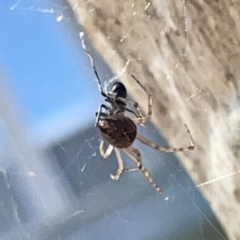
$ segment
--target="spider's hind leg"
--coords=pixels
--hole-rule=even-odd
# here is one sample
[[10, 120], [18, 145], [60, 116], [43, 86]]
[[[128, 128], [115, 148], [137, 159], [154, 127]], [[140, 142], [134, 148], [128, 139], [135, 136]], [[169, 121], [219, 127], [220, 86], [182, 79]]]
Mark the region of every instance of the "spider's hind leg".
[[118, 169], [115, 175], [110, 174], [110, 176], [113, 180], [117, 180], [119, 179], [121, 174], [124, 172], [130, 172], [139, 170], [139, 168], [138, 167], [129, 169], [124, 168], [124, 164], [122, 158], [120, 150], [116, 148], [114, 148], [117, 158], [118, 162]]
[[99, 148], [100, 152], [100, 155], [101, 153], [102, 157], [107, 158], [109, 157], [113, 150], [114, 148], [117, 157], [118, 163], [118, 169], [116, 174], [114, 175], [110, 174], [110, 177], [114, 180], [118, 180], [120, 176], [124, 170], [124, 166], [122, 158], [119, 150], [115, 148], [110, 144], [109, 145], [105, 151], [104, 148], [104, 141], [102, 138], [100, 144]]
[[114, 180], [118, 180], [120, 176], [124, 171], [124, 165], [121, 154], [119, 149], [115, 148], [114, 147], [115, 152], [118, 162], [118, 169], [115, 175], [110, 174], [110, 177]]
[[146, 145], [150, 147], [161, 151], [164, 152], [170, 153], [171, 152], [184, 152], [192, 150], [194, 150], [194, 146], [193, 139], [191, 133], [186, 124], [185, 125], [185, 126], [189, 135], [190, 135], [190, 142], [189, 146], [185, 147], [174, 148], [170, 147], [165, 147], [154, 142], [144, 137], [143, 135], [137, 134], [137, 139]]
[[[143, 174], [144, 174], [147, 179], [151, 184], [157, 191], [160, 194], [164, 193], [163, 192], [161, 188], [155, 183], [152, 177], [149, 172], [145, 167], [142, 162], [141, 158], [141, 154], [139, 150], [138, 149], [131, 146], [123, 150], [137, 165], [137, 169], [141, 170]], [[135, 170], [134, 168], [133, 170]]]
[[113, 148], [114, 148], [113, 146], [109, 144], [109, 145], [105, 151], [104, 148], [104, 141], [102, 138], [100, 144], [99, 149], [100, 153], [103, 158], [108, 158], [112, 152]]

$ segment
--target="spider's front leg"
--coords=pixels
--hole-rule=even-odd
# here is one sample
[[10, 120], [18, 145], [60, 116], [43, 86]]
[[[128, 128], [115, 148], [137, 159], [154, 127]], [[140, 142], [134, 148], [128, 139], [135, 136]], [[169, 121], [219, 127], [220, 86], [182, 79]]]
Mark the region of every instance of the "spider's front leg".
[[111, 111], [111, 108], [108, 106], [104, 104], [102, 104], [99, 108], [98, 112], [96, 112], [96, 118], [95, 127], [99, 126], [98, 125], [98, 124], [100, 117], [106, 117], [109, 115], [101, 110], [104, 108], [106, 110]]
[[[137, 114], [132, 111], [129, 109], [125, 107], [123, 107], [123, 109], [132, 113], [136, 116], [136, 119], [134, 119], [138, 124], [142, 124], [146, 122], [151, 119], [152, 111], [152, 96], [147, 90], [144, 86], [144, 85], [140, 83], [134, 75], [131, 75], [132, 77], [143, 90], [147, 93], [148, 99], [148, 106], [147, 115], [144, 116], [144, 114], [142, 112], [141, 108], [140, 108], [138, 103], [122, 97], [118, 97], [118, 99], [125, 103], [131, 104], [136, 110], [137, 112]], [[138, 117], [137, 115], [138, 113]]]
[[148, 97], [148, 112], [146, 116], [143, 116], [143, 115], [140, 108], [138, 103], [136, 102], [134, 102], [134, 106], [139, 114], [140, 117], [137, 119], [138, 123], [142, 124], [146, 122], [151, 119], [152, 113], [152, 94], [150, 94], [142, 83], [133, 75], [131, 75], [131, 76], [146, 93]]

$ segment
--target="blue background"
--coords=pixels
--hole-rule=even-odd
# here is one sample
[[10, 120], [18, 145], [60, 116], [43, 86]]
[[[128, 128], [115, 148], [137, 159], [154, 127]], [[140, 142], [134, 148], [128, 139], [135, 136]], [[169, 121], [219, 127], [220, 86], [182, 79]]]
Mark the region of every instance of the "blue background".
[[[94, 120], [94, 116], [102, 96], [96, 94], [98, 89], [89, 59], [81, 48], [81, 42], [79, 36], [71, 36], [70, 19], [66, 18], [65, 10], [63, 6], [58, 6], [48, 1], [28, 1], [1, 1], [0, 6], [0, 64], [5, 76], [7, 76], [7, 83], [11, 85], [12, 89], [12, 96], [24, 110], [23, 114], [28, 126], [33, 129], [45, 139], [53, 138], [60, 134], [63, 135], [77, 127], [82, 127]], [[80, 41], [76, 43], [76, 38]]]

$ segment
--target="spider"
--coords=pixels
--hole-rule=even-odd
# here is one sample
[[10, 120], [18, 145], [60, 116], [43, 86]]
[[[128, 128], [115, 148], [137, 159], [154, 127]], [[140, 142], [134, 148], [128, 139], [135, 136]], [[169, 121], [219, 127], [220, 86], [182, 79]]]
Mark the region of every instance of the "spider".
[[[144, 174], [147, 179], [157, 191], [158, 193], [162, 194], [163, 192], [161, 188], [155, 183], [149, 172], [142, 162], [141, 154], [139, 150], [131, 145], [137, 139], [152, 148], [165, 152], [182, 152], [192, 150], [194, 150], [194, 145], [191, 133], [186, 124], [185, 126], [190, 137], [190, 145], [186, 147], [177, 148], [165, 147], [155, 143], [141, 135], [137, 132], [137, 125], [143, 124], [151, 119], [152, 111], [152, 96], [143, 85], [138, 80], [134, 75], [130, 75], [135, 81], [146, 93], [148, 97], [148, 108], [147, 115], [144, 115], [141, 110], [138, 103], [132, 101], [127, 98], [127, 90], [121, 82], [114, 83], [110, 92], [104, 92], [101, 83], [93, 58], [89, 51], [86, 49], [83, 38], [83, 35], [80, 34], [83, 48], [89, 57], [100, 88], [101, 93], [108, 105], [102, 103], [96, 115], [96, 121], [95, 125], [99, 130], [102, 137], [99, 148], [101, 157], [108, 158], [114, 149], [118, 163], [118, 169], [115, 175], [110, 174], [110, 177], [114, 180], [118, 180], [122, 173], [125, 172], [139, 170]], [[125, 169], [120, 150], [121, 150], [131, 159], [136, 163], [137, 167], [130, 169]], [[126, 115], [126, 111], [134, 115], [134, 118], [132, 119]], [[135, 112], [127, 107], [128, 104], [134, 106], [132, 107], [137, 111]], [[104, 147], [104, 141], [106, 141], [109, 145], [105, 151]]]

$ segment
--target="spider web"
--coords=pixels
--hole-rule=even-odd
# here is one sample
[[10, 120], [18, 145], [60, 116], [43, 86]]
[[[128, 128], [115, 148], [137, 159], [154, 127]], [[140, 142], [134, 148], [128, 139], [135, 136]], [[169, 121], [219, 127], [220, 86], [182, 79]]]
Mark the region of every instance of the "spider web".
[[[21, 134], [15, 135], [9, 130], [13, 126], [7, 124], [5, 117], [0, 117], [3, 136], [10, 145], [1, 151], [0, 172], [1, 181], [2, 203], [0, 210], [3, 215], [0, 227], [0, 233], [1, 239], [186, 239], [228, 239], [221, 226], [214, 215], [209, 205], [200, 193], [201, 188], [218, 183], [239, 175], [240, 170], [232, 171], [230, 167], [226, 170], [226, 174], [213, 177], [196, 184], [191, 179], [175, 154], [168, 154], [156, 151], [136, 141], [134, 145], [142, 152], [142, 159], [155, 181], [164, 191], [164, 195], [159, 195], [150, 185], [141, 172], [124, 173], [119, 181], [113, 181], [109, 175], [115, 173], [118, 166], [114, 153], [107, 159], [103, 159], [99, 153], [100, 134], [94, 127], [94, 114], [98, 106], [105, 100], [98, 96], [96, 106], [92, 105], [89, 112], [86, 107], [78, 111], [82, 112], [76, 115], [81, 125], [60, 135], [53, 135], [50, 141], [35, 141], [30, 145], [32, 135]], [[31, 20], [31, 13], [49, 15], [59, 24], [70, 24], [74, 22], [69, 5], [58, 2], [47, 3], [43, 1], [14, 1], [8, 6], [9, 11], [17, 11]], [[189, 33], [188, 4], [183, 0], [181, 5], [185, 36], [184, 48], [181, 54], [174, 58], [170, 67], [160, 64], [165, 75], [162, 84], [166, 85], [166, 90], [173, 93], [176, 89], [172, 81], [177, 73], [181, 71], [180, 67], [186, 59], [189, 51]], [[117, 74], [113, 73], [103, 60], [89, 44], [89, 48], [93, 55], [105, 90], [108, 90], [113, 82], [124, 74], [131, 63], [143, 58], [129, 58]], [[217, 143], [223, 145], [233, 140], [229, 138], [222, 139], [219, 129], [223, 127], [220, 120], [217, 124], [215, 116], [210, 116], [212, 132], [209, 136], [213, 149], [211, 153], [213, 155], [220, 150], [213, 145]], [[93, 80], [88, 82], [92, 89], [89, 98], [81, 99], [86, 106], [90, 106], [88, 100], [93, 95], [100, 95], [92, 68], [89, 60], [82, 50], [82, 66], [89, 71], [89, 77]], [[140, 126], [139, 132], [148, 138], [164, 146], [169, 145], [152, 124], [145, 126]], [[235, 107], [238, 101], [233, 99], [229, 124], [231, 131], [238, 131], [239, 114]], [[192, 89], [189, 95], [185, 100], [185, 104], [206, 93], [200, 88]], [[24, 128], [28, 129], [15, 112], [12, 118], [17, 117], [16, 129]], [[140, 13], [139, 7], [136, 2], [132, 0], [132, 15]], [[123, 153], [124, 160], [127, 168], [136, 167]], [[130, 36], [130, 29], [119, 41], [123, 44]], [[77, 42], [81, 50], [81, 41], [78, 37], [79, 29], [74, 29]], [[147, 2], [142, 11], [148, 11], [153, 3]], [[228, 158], [227, 153], [220, 152], [219, 159]], [[24, 143], [20, 144], [16, 139], [29, 139]], [[88, 123], [81, 121], [83, 111]], [[219, 119], [224, 119], [224, 112], [220, 112]], [[165, 52], [165, 57], [173, 58], [170, 53]], [[16, 109], [18, 105], [14, 103], [9, 108]], [[147, 43], [139, 38], [139, 45]], [[148, 36], [149, 41], [153, 41], [153, 36]], [[204, 112], [203, 108], [199, 107], [197, 111]], [[96, 10], [92, 6], [91, 13]], [[1, 115], [5, 113], [3, 108]], [[237, 144], [235, 153], [237, 154]], [[223, 129], [227, 132], [228, 128]]]

